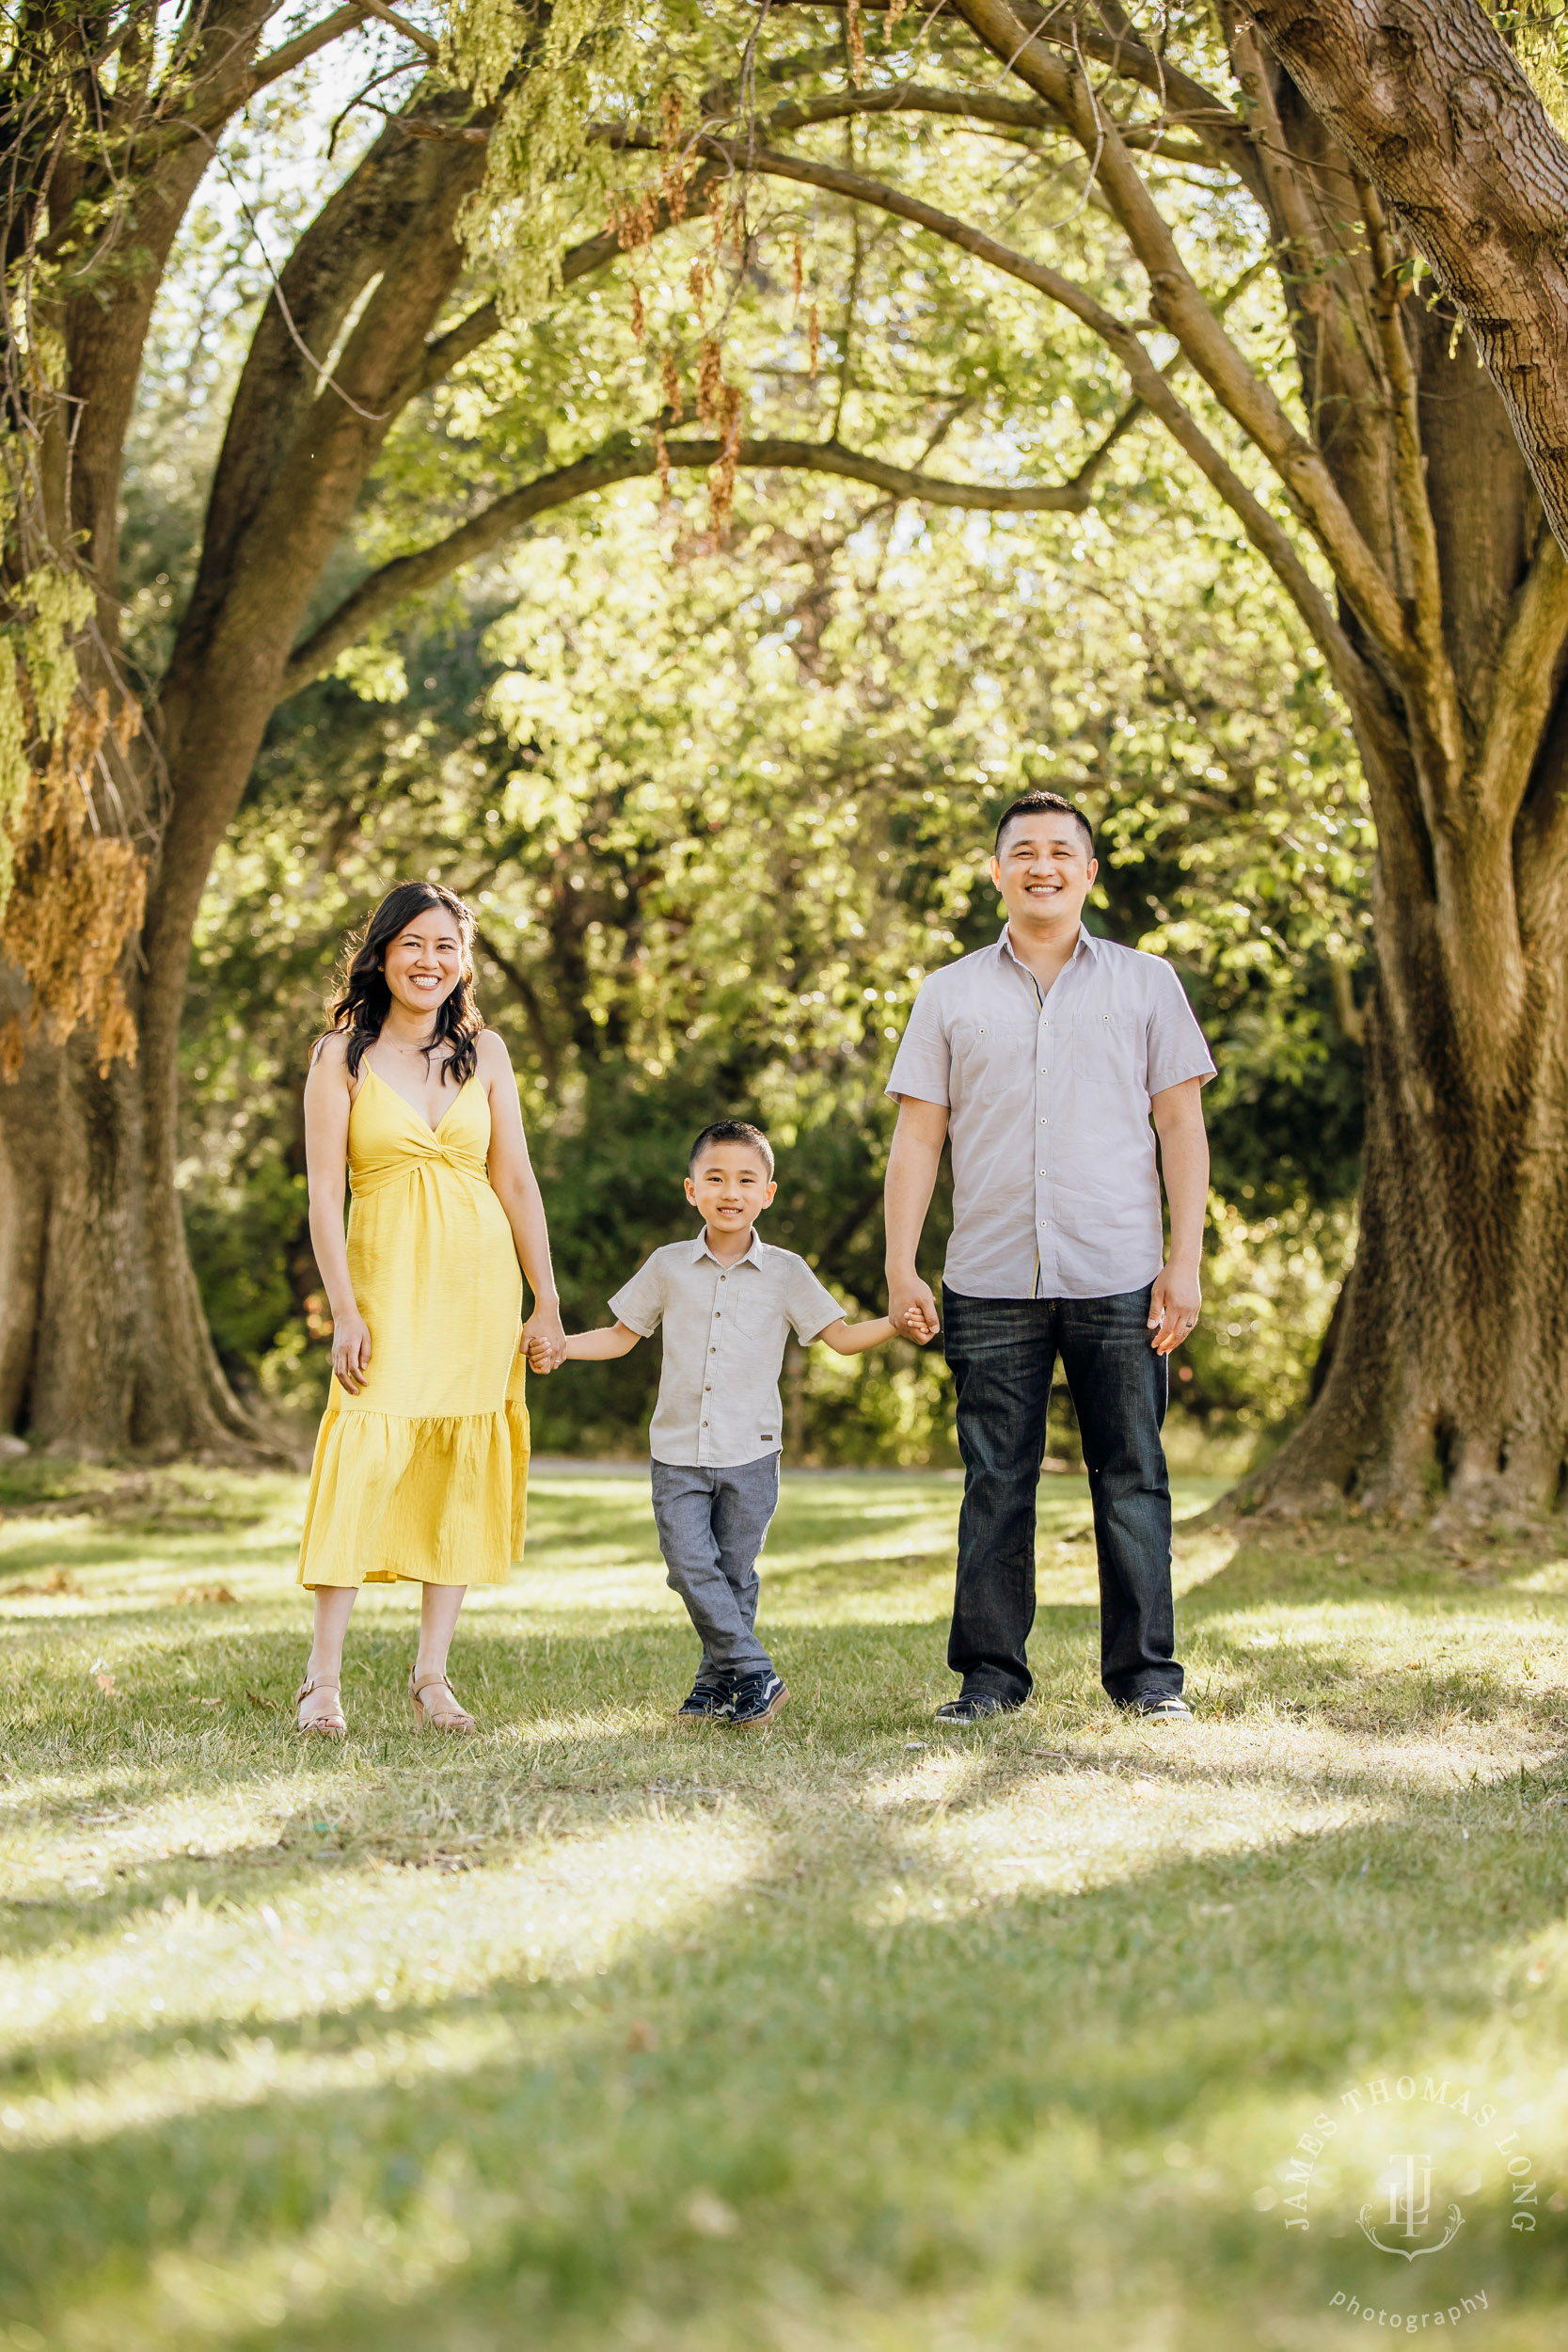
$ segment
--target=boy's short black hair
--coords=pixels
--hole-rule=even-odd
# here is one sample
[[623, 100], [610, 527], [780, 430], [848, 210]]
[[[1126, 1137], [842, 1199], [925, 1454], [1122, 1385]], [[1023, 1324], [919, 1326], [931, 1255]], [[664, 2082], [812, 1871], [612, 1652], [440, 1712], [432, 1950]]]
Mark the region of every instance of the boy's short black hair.
[[764, 1133], [752, 1123], [736, 1120], [724, 1120], [713, 1123], [704, 1129], [694, 1141], [689, 1158], [689, 1175], [706, 1147], [719, 1144], [743, 1145], [754, 1151], [765, 1167], [768, 1180], [773, 1180], [774, 1157], [771, 1146]]
[[994, 853], [999, 854], [1001, 840], [1006, 827], [1014, 818], [1038, 813], [1056, 812], [1071, 817], [1082, 829], [1086, 840], [1088, 857], [1092, 860], [1096, 854], [1094, 834], [1090, 823], [1080, 808], [1058, 793], [1042, 788], [1032, 789], [1016, 799], [1002, 813], [996, 828]]

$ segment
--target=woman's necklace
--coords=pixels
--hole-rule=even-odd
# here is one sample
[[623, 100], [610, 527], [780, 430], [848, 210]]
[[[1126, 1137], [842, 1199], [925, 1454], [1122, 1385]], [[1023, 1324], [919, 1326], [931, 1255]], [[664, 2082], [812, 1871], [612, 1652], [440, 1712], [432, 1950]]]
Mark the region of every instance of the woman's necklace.
[[428, 1057], [436, 1047], [440, 1041], [433, 1030], [430, 1040], [422, 1046], [414, 1041], [402, 1039], [394, 1035], [388, 1036], [384, 1027], [378, 1041], [390, 1047], [405, 1057], [418, 1057], [428, 1060]]

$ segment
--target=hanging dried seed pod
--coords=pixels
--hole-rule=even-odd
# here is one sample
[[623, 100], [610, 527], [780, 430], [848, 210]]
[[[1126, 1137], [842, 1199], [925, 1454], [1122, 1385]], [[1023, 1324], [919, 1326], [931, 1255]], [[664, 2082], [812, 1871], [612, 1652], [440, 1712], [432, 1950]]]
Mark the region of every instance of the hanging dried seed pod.
[[814, 301], [810, 307], [808, 324], [809, 376], [814, 379], [817, 376], [820, 347], [820, 328], [817, 304]]
[[716, 548], [733, 509], [740, 445], [743, 396], [738, 389], [725, 382], [720, 389], [720, 420], [721, 427], [721, 446], [720, 457], [709, 478], [710, 528]]
[[668, 351], [663, 355], [661, 370], [662, 389], [672, 422], [677, 425], [681, 422], [684, 415], [683, 393], [677, 363], [673, 353]]
[[719, 341], [709, 338], [702, 343], [700, 354], [696, 403], [697, 420], [705, 428], [713, 425], [721, 413], [721, 356]]

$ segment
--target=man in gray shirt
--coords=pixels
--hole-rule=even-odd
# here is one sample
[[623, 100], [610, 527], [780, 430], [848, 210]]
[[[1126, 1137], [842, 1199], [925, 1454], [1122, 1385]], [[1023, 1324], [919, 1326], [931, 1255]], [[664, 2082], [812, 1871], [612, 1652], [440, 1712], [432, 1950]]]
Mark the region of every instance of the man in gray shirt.
[[[944, 1348], [957, 1388], [957, 1433], [966, 1472], [948, 1662], [963, 1682], [938, 1718], [965, 1723], [1022, 1705], [1032, 1687], [1025, 1647], [1035, 1611], [1036, 1500], [1053, 1374], [1059, 1355], [1076, 1410], [1091, 1485], [1101, 1584], [1102, 1684], [1113, 1700], [1145, 1716], [1189, 1718], [1174, 1646], [1169, 1491], [1160, 1431], [1167, 1398], [1167, 1356], [1196, 1325], [1209, 1160], [1199, 1095], [1214, 1066], [1175, 970], [1159, 959], [1092, 935], [1081, 914], [1097, 871], [1092, 831], [1080, 812], [1055, 793], [1029, 792], [1003, 813], [990, 869], [1009, 918], [997, 943], [931, 975], [920, 990], [887, 1085], [901, 1106], [885, 1184], [890, 1317], [901, 1328], [936, 1316], [915, 1260], [944, 1140], [951, 1136], [955, 1219], [943, 1277]], [[1159, 1168], [1170, 1207], [1170, 1252], [1163, 1241]]]

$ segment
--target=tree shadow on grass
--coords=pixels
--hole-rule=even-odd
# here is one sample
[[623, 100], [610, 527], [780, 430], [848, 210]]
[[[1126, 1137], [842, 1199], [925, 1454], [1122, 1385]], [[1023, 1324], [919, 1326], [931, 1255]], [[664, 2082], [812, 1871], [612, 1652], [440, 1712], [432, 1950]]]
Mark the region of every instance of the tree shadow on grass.
[[[1568, 1829], [1560, 1812], [1524, 1817], [1515, 1786], [1467, 1789], [1461, 1834], [1451, 1795], [1336, 1774], [1332, 1789], [1375, 1793], [1379, 1817], [1227, 1853], [1158, 1858], [1083, 1892], [1000, 1895], [933, 1857], [920, 1832], [934, 1809], [916, 1795], [887, 1802], [888, 1753], [846, 1752], [832, 1790], [785, 1783], [782, 1750], [706, 1740], [685, 1770], [726, 1789], [724, 1820], [752, 1831], [760, 1860], [742, 1881], [667, 1932], [628, 1931], [610, 1963], [538, 1983], [509, 1964], [480, 1992], [261, 2020], [273, 2058], [335, 2068], [333, 2086], [236, 2077], [165, 2116], [4, 2158], [6, 2303], [47, 2331], [98, 2297], [120, 2313], [121, 2341], [350, 2347], [514, 2346], [522, 2326], [538, 2341], [708, 2341], [782, 2280], [822, 2312], [902, 2311], [900, 2344], [927, 2341], [918, 2311], [1003, 2290], [1066, 2322], [1092, 2277], [1109, 2276], [1116, 2311], [1164, 2306], [1193, 2321], [1182, 2344], [1264, 2343], [1267, 2313], [1321, 2310], [1346, 2280], [1386, 2304], [1395, 2295], [1374, 2254], [1352, 2235], [1294, 2237], [1249, 2206], [1251, 2185], [1357, 2074], [1450, 2066], [1524, 1988], [1506, 1981], [1515, 1947], [1564, 1916]], [[1467, 2270], [1510, 2309], [1547, 2306], [1565, 2284], [1557, 2235], [1511, 2236], [1500, 2189], [1476, 2202], [1464, 2244]], [[308, 1859], [290, 1842], [316, 1836], [309, 1798], [284, 1827], [284, 1863], [230, 1852], [232, 1899], [276, 1902], [361, 1868], [379, 1834], [373, 1802]], [[60, 2080], [111, 2082], [132, 2055], [226, 2053], [233, 2025], [173, 2019], [151, 2033], [61, 2036], [53, 2054]], [[1012, 1727], [971, 1752], [958, 1805], [974, 1814], [1061, 1772], [1026, 1756]], [[484, 1743], [413, 1764], [443, 1787], [452, 1820], [483, 1822], [504, 1756]], [[686, 1637], [657, 1629], [581, 1645], [604, 1709]], [[611, 1803], [649, 1791], [652, 1763], [694, 1753], [665, 1739], [598, 1736]], [[1243, 1791], [1278, 1785], [1282, 1768], [1167, 1749], [1149, 1770], [1165, 1783], [1223, 1776]], [[201, 2268], [214, 2318], [143, 2304], [154, 2265], [175, 2257]], [[625, 1817], [579, 1791], [549, 1833], [593, 1849]], [[887, 1626], [824, 1634], [819, 1656], [843, 1661], [847, 1633], [873, 1669], [901, 1654]], [[484, 2026], [485, 2056], [433, 2069], [419, 2055], [433, 2036]], [[191, 1856], [175, 1856], [122, 1900], [145, 1908], [191, 1883]], [[374, 2083], [342, 2078], [359, 2050], [380, 2055]], [[1258, 2161], [1239, 2174], [1227, 2151], [1237, 2137]], [[939, 1882], [958, 1915], [936, 1916], [927, 1898]]]

